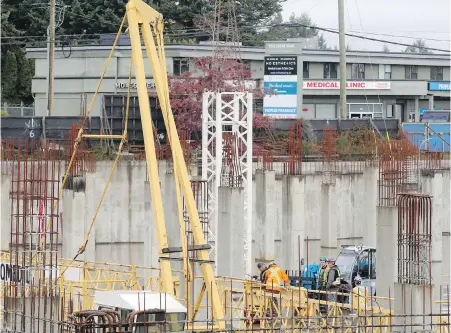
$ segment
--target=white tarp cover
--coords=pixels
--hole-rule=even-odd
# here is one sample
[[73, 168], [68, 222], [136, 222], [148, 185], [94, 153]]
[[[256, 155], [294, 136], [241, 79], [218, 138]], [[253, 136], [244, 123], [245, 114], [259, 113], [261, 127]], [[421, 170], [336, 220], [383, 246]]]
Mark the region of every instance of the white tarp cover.
[[99, 306], [116, 307], [134, 311], [154, 309], [160, 309], [164, 310], [168, 313], [186, 313], [187, 309], [175, 299], [172, 295], [165, 293], [161, 293], [150, 291], [116, 291], [95, 291], [94, 302], [97, 308]]

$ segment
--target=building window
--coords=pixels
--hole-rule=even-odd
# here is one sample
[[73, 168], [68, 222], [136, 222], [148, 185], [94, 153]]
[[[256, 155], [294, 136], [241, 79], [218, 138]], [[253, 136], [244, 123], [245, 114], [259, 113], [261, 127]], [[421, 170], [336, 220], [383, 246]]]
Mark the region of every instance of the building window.
[[405, 69], [406, 67], [405, 75], [405, 79], [412, 80], [417, 80], [418, 78], [418, 66], [414, 65], [412, 66], [406, 66]]
[[431, 80], [443, 81], [443, 67], [437, 66], [433, 66], [435, 67], [431, 67]]
[[384, 79], [389, 80], [391, 80], [391, 65], [384, 65], [385, 68], [384, 73]]
[[365, 79], [365, 65], [363, 64], [351, 64], [351, 79], [355, 79], [360, 80]]
[[336, 79], [337, 77], [337, 64], [335, 63], [324, 63], [324, 78], [327, 79]]
[[303, 62], [303, 78], [309, 78], [309, 62]]
[[173, 58], [173, 74], [176, 75], [180, 75], [185, 72], [188, 72], [189, 70], [189, 58]]

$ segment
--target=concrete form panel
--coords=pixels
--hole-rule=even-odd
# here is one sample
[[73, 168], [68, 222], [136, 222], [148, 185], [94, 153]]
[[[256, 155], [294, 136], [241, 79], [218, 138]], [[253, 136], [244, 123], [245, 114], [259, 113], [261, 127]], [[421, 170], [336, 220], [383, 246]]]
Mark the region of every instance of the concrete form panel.
[[217, 244], [216, 248], [218, 261], [217, 266], [217, 271], [219, 276], [228, 276], [238, 278], [243, 278], [245, 271], [244, 260], [241, 260], [244, 244], [244, 227], [245, 223], [244, 208], [244, 189], [233, 187], [219, 187], [218, 192], [218, 221]]

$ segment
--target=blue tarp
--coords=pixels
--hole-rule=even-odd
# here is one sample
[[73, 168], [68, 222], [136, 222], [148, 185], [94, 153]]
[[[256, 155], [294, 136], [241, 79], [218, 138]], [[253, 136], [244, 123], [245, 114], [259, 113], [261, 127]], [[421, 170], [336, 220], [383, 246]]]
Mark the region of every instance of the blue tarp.
[[451, 123], [427, 123], [428, 127], [425, 123], [402, 123], [402, 128], [407, 135], [410, 141], [416, 146], [422, 150], [426, 150], [434, 152], [450, 152], [450, 127]]

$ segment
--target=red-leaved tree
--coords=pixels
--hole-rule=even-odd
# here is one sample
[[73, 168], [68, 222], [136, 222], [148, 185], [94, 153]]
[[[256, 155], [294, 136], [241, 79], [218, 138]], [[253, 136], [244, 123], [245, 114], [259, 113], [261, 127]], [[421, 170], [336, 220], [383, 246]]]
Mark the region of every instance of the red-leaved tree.
[[[195, 63], [196, 74], [189, 72], [185, 72], [178, 76], [169, 76], [169, 80], [170, 99], [173, 113], [178, 128], [192, 132], [200, 131], [202, 127], [202, 111], [203, 93], [206, 91], [217, 92], [231, 92], [244, 90], [246, 80], [251, 80], [251, 72], [247, 65], [231, 59], [221, 59], [210, 57], [205, 57], [201, 58], [196, 58]], [[254, 128], [266, 128], [269, 124], [268, 120], [260, 114], [254, 113]], [[261, 89], [252, 87], [247, 89], [254, 93], [254, 98], [263, 96]]]

